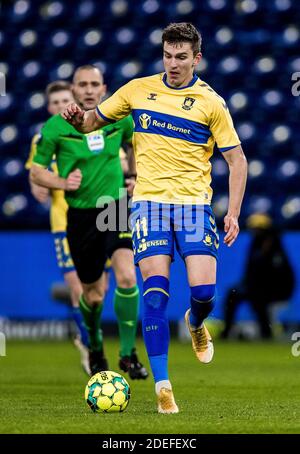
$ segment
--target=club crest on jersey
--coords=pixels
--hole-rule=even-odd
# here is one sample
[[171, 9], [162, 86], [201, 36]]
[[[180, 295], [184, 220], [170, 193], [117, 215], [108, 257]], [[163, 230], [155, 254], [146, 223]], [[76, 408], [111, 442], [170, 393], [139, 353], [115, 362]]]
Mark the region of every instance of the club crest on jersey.
[[183, 105], [182, 103], [182, 108], [185, 110], [191, 110], [195, 101], [195, 99], [190, 97], [186, 97], [184, 100]]
[[151, 123], [151, 116], [145, 113], [144, 113], [139, 116], [139, 120], [140, 124], [143, 129], [148, 129]]

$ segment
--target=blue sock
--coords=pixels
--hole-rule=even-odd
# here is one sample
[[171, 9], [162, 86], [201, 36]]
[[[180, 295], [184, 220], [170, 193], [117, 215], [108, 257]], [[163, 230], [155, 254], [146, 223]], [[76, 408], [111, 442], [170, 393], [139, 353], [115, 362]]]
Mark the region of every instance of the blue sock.
[[162, 380], [168, 380], [168, 350], [170, 338], [169, 327], [166, 312], [167, 305], [169, 297], [169, 281], [166, 277], [157, 275], [146, 279], [143, 285], [144, 307], [144, 311], [142, 323], [143, 325], [143, 335], [155, 383]]
[[200, 326], [204, 320], [209, 314], [212, 310], [214, 305], [215, 291], [215, 284], [208, 285], [202, 285], [191, 287], [191, 299], [190, 324], [196, 328]]
[[81, 341], [87, 348], [88, 346], [88, 334], [86, 328], [84, 324], [83, 316], [82, 315], [79, 307], [72, 307], [72, 313], [73, 319], [75, 322], [79, 332], [80, 333]]

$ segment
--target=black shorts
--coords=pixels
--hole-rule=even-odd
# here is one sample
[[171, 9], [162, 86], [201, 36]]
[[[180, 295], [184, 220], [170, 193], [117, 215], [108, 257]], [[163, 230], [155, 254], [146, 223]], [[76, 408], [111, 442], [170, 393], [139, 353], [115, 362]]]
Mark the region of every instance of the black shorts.
[[97, 223], [107, 207], [102, 209], [98, 208], [81, 209], [69, 207], [67, 218], [67, 237], [73, 261], [80, 280], [86, 284], [92, 283], [96, 281], [101, 277], [107, 258], [110, 258], [117, 249], [124, 248], [132, 249], [131, 233], [128, 227], [128, 213], [127, 204], [122, 204], [122, 208], [126, 209], [126, 213], [122, 215], [121, 225], [120, 227], [119, 204], [119, 200], [115, 205], [115, 221], [113, 227], [105, 231], [100, 231], [97, 226]]

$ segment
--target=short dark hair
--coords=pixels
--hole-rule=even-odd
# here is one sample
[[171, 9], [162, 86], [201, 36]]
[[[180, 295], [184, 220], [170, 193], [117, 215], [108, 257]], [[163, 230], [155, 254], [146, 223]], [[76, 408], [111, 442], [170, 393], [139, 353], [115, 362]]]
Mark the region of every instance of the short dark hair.
[[58, 80], [59, 81], [55, 81], [48, 84], [46, 88], [46, 95], [48, 98], [50, 94], [57, 92], [66, 90], [71, 91], [71, 85], [70, 83], [66, 81]]
[[191, 45], [194, 56], [200, 52], [201, 50], [202, 39], [201, 35], [192, 23], [182, 22], [180, 23], [171, 23], [163, 30], [162, 39], [162, 45], [165, 42], [172, 44], [176, 44], [182, 42], [187, 42], [191, 43]]
[[103, 75], [102, 72], [99, 67], [95, 66], [97, 65], [90, 64], [86, 64], [81, 66], [80, 66], [75, 69], [73, 76], [73, 82], [74, 84], [76, 74], [82, 70], [92, 70], [96, 69], [100, 74], [103, 79]]

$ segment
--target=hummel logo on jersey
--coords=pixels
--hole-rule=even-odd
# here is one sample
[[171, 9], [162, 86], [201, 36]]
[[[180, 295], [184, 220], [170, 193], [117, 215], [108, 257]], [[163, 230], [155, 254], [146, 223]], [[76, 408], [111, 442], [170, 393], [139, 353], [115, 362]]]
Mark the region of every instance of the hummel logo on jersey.
[[150, 93], [148, 97], [147, 98], [148, 100], [152, 100], [156, 101], [157, 95], [157, 93]]
[[145, 113], [144, 113], [139, 116], [139, 120], [140, 124], [143, 129], [148, 129], [150, 125], [151, 121], [151, 116]]
[[186, 97], [184, 100], [183, 105], [182, 103], [182, 108], [185, 110], [191, 110], [195, 101], [195, 99], [194, 98]]

